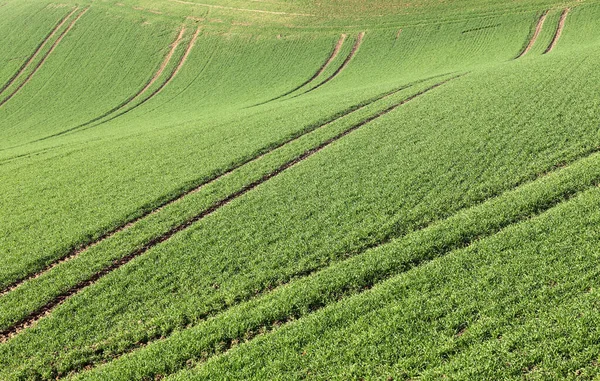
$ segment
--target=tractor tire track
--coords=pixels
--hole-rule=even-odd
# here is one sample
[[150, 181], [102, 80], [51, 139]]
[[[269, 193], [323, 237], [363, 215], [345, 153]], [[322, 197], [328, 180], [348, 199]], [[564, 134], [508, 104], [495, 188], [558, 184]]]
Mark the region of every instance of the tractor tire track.
[[298, 140], [302, 137], [312, 132], [325, 127], [344, 117], [360, 110], [378, 101], [386, 98], [422, 82], [444, 76], [449, 74], [443, 74], [441, 75], [428, 78], [405, 85], [372, 98], [361, 104], [355, 105], [333, 116], [326, 121], [309, 127], [305, 129], [285, 140], [268, 147], [261, 149], [259, 154], [245, 160], [208, 180], [203, 182], [150, 210], [145, 212], [139, 216], [103, 234], [92, 242], [80, 246], [73, 249], [66, 255], [48, 265], [42, 269], [28, 276], [13, 282], [0, 291], [0, 297], [9, 293], [28, 281], [39, 277], [47, 273], [59, 265], [69, 261], [77, 257], [82, 253], [132, 226], [139, 221], [157, 213], [187, 196], [198, 192], [203, 188], [219, 180], [246, 165], [256, 161], [276, 150], [292, 143]]
[[185, 32], [185, 28], [182, 28], [175, 40], [171, 45], [171, 48], [163, 60], [160, 66], [149, 81], [144, 86], [144, 87], [121, 103], [103, 114], [77, 126], [68, 129], [55, 134], [51, 135], [32, 141], [26, 144], [40, 142], [55, 137], [63, 135], [90, 125], [103, 119], [126, 107], [145, 93], [161, 76], [168, 65], [181, 41]]
[[[278, 316], [265, 321], [260, 325], [256, 325], [249, 328], [242, 334], [235, 337], [222, 338], [214, 347], [208, 347], [201, 358], [191, 358], [181, 363], [180, 368], [168, 373], [160, 373], [163, 378], [184, 369], [191, 369], [203, 364], [210, 358], [224, 355], [240, 343], [247, 344], [256, 338], [271, 333], [284, 325], [313, 314], [331, 305], [352, 297], [365, 293], [377, 285], [395, 277], [412, 271], [431, 262], [444, 257], [455, 251], [466, 250], [482, 240], [490, 238], [502, 233], [513, 226], [530, 221], [569, 201], [588, 190], [599, 186], [596, 184], [573, 194], [565, 194], [558, 199], [554, 199], [534, 212], [503, 225], [489, 232], [483, 233], [474, 237], [470, 237], [467, 241], [460, 242], [449, 246], [429, 257], [414, 260], [406, 263], [404, 267], [398, 271], [392, 271], [375, 274], [369, 279], [361, 279], [360, 287], [346, 287], [339, 290], [334, 300], [326, 303], [319, 300], [312, 303], [306, 312], [299, 308], [295, 311], [284, 316]], [[314, 275], [323, 270], [327, 269], [327, 265], [323, 268], [309, 270], [304, 274], [297, 275], [295, 280]], [[390, 240], [365, 248], [361, 253], [372, 249], [376, 249], [390, 243]], [[287, 282], [278, 287], [278, 289], [288, 285], [292, 282]], [[130, 354], [142, 346], [129, 351]], [[152, 344], [147, 342], [143, 345]]]
[[305, 86], [309, 84], [322, 74], [338, 55], [347, 37], [347, 34], [341, 34], [340, 38], [334, 47], [334, 48], [328, 59], [326, 61], [318, 70], [314, 75], [304, 82], [298, 86], [287, 92], [269, 100], [254, 105], [249, 107], [249, 108], [258, 106], [263, 105], [282, 98], [286, 96], [295, 92]]
[[529, 42], [525, 48], [515, 59], [518, 59], [522, 57], [528, 53], [534, 45], [538, 38], [548, 14], [547, 10], [542, 13], [542, 14], [538, 20], [538, 21], [533, 34]]
[[322, 82], [316, 86], [308, 90], [303, 93], [296, 96], [296, 97], [310, 92], [315, 90], [326, 84], [332, 80], [336, 77], [345, 69], [356, 54], [362, 43], [364, 38], [365, 32], [359, 33], [356, 41], [351, 51], [345, 60], [339, 68], [330, 76]]
[[15, 82], [18, 77], [20, 77], [27, 68], [40, 53], [44, 47], [48, 42], [78, 9], [76, 6], [75, 8], [60, 20], [52, 31], [46, 35], [44, 39], [40, 42], [33, 53], [22, 65], [18, 70], [0, 89], [0, 95], [9, 87]]
[[566, 20], [567, 17], [570, 11], [570, 8], [566, 8], [561, 14], [558, 26], [552, 41], [548, 47], [544, 52], [543, 54], [546, 54], [551, 52], [555, 47], [562, 34]]
[[363, 120], [333, 137], [326, 140], [317, 146], [307, 151], [253, 182], [244, 186], [239, 190], [218, 201], [208, 208], [185, 222], [172, 228], [165, 233], [151, 240], [143, 246], [127, 255], [115, 261], [110, 265], [83, 281], [75, 285], [40, 308], [14, 324], [0, 332], [0, 343], [5, 342], [25, 329], [34, 325], [45, 316], [49, 314], [66, 300], [94, 283], [106, 275], [116, 270], [145, 253], [152, 248], [168, 240], [176, 234], [184, 230], [213, 213], [290, 168], [307, 159], [337, 141], [367, 124], [395, 110], [405, 104], [463, 75], [458, 75], [431, 86]]
[[[181, 59], [175, 68], [164, 82], [156, 89], [153, 92], [138, 103], [131, 107], [118, 113], [117, 114], [106, 119], [93, 126], [87, 128], [96, 127], [120, 117], [136, 109], [141, 106], [161, 92], [175, 77], [179, 72], [185, 63], [195, 44], [201, 29], [202, 28], [198, 27], [191, 40], [187, 47], [185, 52]], [[148, 89], [146, 88], [144, 92]]]
[[34, 68], [33, 70], [19, 86], [10, 94], [6, 98], [0, 102], [0, 108], [5, 104], [21, 90], [31, 79], [43, 65], [51, 54], [56, 48], [62, 40], [71, 30], [79, 20], [91, 7], [87, 7], [78, 15], [60, 35], [48, 51]]

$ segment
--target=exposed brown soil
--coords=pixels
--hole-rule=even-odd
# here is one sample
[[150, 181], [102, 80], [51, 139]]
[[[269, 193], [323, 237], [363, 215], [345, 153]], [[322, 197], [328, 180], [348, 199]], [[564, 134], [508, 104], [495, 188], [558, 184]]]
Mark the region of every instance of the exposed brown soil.
[[89, 9], [89, 7], [87, 7], [78, 15], [60, 35], [48, 51], [39, 62], [32, 71], [26, 78], [12, 93], [7, 96], [4, 100], [0, 101], [0, 108], [5, 104], [25, 86], [43, 65], [47, 59], [77, 22]]
[[171, 48], [165, 57], [159, 68], [149, 82], [131, 99], [129, 103], [145, 93], [160, 77], [166, 68], [172, 58], [184, 35], [186, 29], [182, 28], [175, 41], [171, 44]]
[[329, 58], [325, 63], [313, 77], [313, 79], [321, 75], [338, 55], [347, 37], [347, 35], [346, 34], [342, 34], [340, 38], [336, 44], [332, 53]]
[[15, 81], [29, 66], [32, 62], [39, 54], [47, 43], [58, 31], [67, 21], [78, 9], [76, 6], [72, 11], [68, 13], [65, 17], [61, 19], [55, 27], [42, 41], [37, 47], [34, 52], [19, 69], [9, 80], [9, 81], [0, 88], [0, 94], [2, 94], [8, 87], [12, 85]]
[[550, 52], [554, 49], [560, 38], [565, 24], [566, 19], [570, 11], [570, 8], [566, 8], [562, 13], [559, 22], [556, 32], [551, 43], [548, 47], [543, 54], [546, 54]]
[[128, 263], [135, 258], [143, 254], [155, 246], [170, 239], [173, 235], [190, 227], [195, 223], [209, 215], [283, 172], [319, 152], [328, 146], [363, 126], [426, 93], [460, 76], [456, 76], [429, 87], [398, 103], [387, 108], [372, 116], [367, 118], [335, 136], [325, 141], [282, 165], [278, 168], [217, 202], [197, 215], [177, 226], [172, 228], [167, 232], [153, 239], [140, 248], [121, 258], [114, 261], [111, 265], [96, 273], [86, 280], [77, 284], [53, 299], [41, 308], [35, 311], [11, 326], [0, 332], [0, 343], [5, 342], [25, 329], [34, 325], [42, 318], [47, 315], [57, 306], [61, 304], [70, 297], [87, 287], [106, 275]]
[[[181, 59], [175, 68], [164, 82], [156, 89], [153, 92], [138, 103], [131, 107], [125, 110], [120, 112], [113, 116], [97, 124], [96, 126], [100, 125], [113, 120], [121, 116], [126, 114], [135, 109], [139, 107], [151, 99], [162, 91], [175, 77], [186, 62], [188, 57], [194, 46], [201, 29], [201, 27], [198, 27], [186, 49]], [[138, 99], [137, 95], [133, 100]], [[143, 91], [147, 90], [147, 88]]]
[[529, 52], [534, 45], [542, 29], [547, 16], [547, 11], [545, 11], [540, 17], [537, 24], [533, 35], [525, 49], [518, 55], [515, 59], [521, 58], [522, 57]]
[[[364, 38], [365, 32], [358, 33], [357, 39], [351, 51], [340, 67], [329, 77], [319, 84], [303, 93], [304, 94], [313, 91], [329, 82], [339, 75], [348, 65], [354, 57], [359, 49], [362, 43]], [[297, 96], [302, 95], [301, 93]]]

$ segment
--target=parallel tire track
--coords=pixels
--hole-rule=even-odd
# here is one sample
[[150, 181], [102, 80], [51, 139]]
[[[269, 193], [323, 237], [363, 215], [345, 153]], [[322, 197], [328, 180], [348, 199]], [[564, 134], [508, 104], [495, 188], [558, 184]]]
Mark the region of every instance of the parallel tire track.
[[551, 52], [555, 47], [562, 34], [564, 27], [566, 19], [570, 11], [570, 8], [565, 8], [560, 16], [560, 20], [556, 31], [552, 41], [548, 47], [544, 52], [543, 54], [546, 54]]
[[23, 64], [18, 70], [0, 89], [0, 95], [9, 87], [15, 82], [17, 78], [21, 76], [23, 73], [33, 61], [40, 53], [44, 47], [48, 42], [78, 9], [76, 6], [74, 9], [61, 19], [51, 32], [47, 34], [45, 38], [40, 42], [33, 53]]
[[[283, 325], [288, 324], [301, 318], [315, 313], [327, 307], [350, 297], [354, 297], [369, 291], [378, 284], [411, 271], [443, 257], [455, 251], [468, 249], [483, 239], [489, 238], [501, 233], [514, 226], [536, 218], [558, 206], [569, 201], [585, 191], [581, 191], [573, 194], [565, 194], [561, 198], [553, 200], [533, 213], [503, 225], [493, 230], [448, 247], [430, 257], [410, 261], [400, 271], [375, 274], [369, 279], [361, 279], [360, 287], [350, 287], [340, 290], [335, 300], [329, 303], [317, 302], [310, 304], [309, 310], [305, 312], [300, 309], [292, 313], [265, 321], [260, 325], [250, 327], [244, 334], [233, 337], [224, 338], [219, 342], [218, 349], [208, 350], [200, 359], [192, 358], [181, 364], [180, 368], [166, 374], [160, 373], [163, 377], [173, 374], [182, 369], [190, 369], [206, 362], [208, 358], [225, 355], [242, 341], [245, 345], [257, 337], [266, 335], [278, 329]], [[369, 250], [384, 246], [391, 241], [387, 241], [367, 248]], [[315, 274], [319, 269], [306, 273], [306, 277]], [[599, 185], [587, 187], [587, 191]]]
[[271, 152], [290, 144], [304, 136], [318, 129], [325, 127], [346, 116], [362, 109], [378, 101], [386, 98], [419, 83], [439, 77], [437, 76], [408, 84], [382, 94], [366, 101], [361, 104], [353, 106], [332, 117], [323, 123], [311, 126], [289, 138], [272, 146], [262, 149], [259, 154], [243, 161], [220, 174], [189, 189], [155, 208], [144, 213], [140, 216], [103, 234], [92, 242], [73, 249], [63, 257], [40, 270], [26, 277], [16, 281], [6, 286], [0, 293], [0, 297], [9, 293], [28, 281], [43, 275], [59, 265], [75, 258], [82, 253], [132, 226], [139, 221], [159, 212], [170, 205], [182, 199], [187, 196], [197, 192], [206, 186], [213, 183], [230, 174], [247, 164], [257, 161]]
[[250, 106], [253, 107], [263, 105], [282, 98], [295, 92], [309, 84], [322, 74], [338, 55], [347, 37], [347, 34], [341, 34], [340, 38], [334, 47], [332, 52], [326, 61], [321, 66], [314, 75], [304, 82], [291, 90], [287, 91], [287, 92], [269, 100]]
[[90, 125], [103, 119], [126, 107], [144, 94], [161, 76], [171, 60], [185, 33], [185, 28], [182, 28], [175, 40], [170, 46], [171, 48], [164, 58], [160, 66], [149, 81], [144, 86], [144, 87], [121, 103], [103, 114], [79, 125], [49, 136], [32, 141], [31, 143], [33, 143], [49, 139], [55, 137], [63, 135]]
[[115, 119], [139, 107], [151, 99], [158, 94], [174, 79], [181, 69], [187, 60], [195, 44], [201, 29], [202, 28], [198, 27], [186, 49], [184, 54], [179, 62], [176, 67], [165, 81], [155, 90], [147, 97], [132, 107], [119, 113], [100, 123], [97, 126]]
[[518, 59], [522, 57], [529, 52], [534, 45], [542, 29], [548, 13], [548, 11], [544, 11], [540, 17], [538, 21], [534, 32], [528, 44], [525, 48], [515, 59]]
[[359, 33], [356, 41], [351, 51], [345, 60], [339, 68], [330, 76], [322, 82], [316, 86], [308, 90], [303, 93], [298, 95], [302, 95], [315, 90], [319, 88], [332, 80], [344, 70], [356, 54], [362, 43], [364, 38], [365, 32]]
[[409, 97], [402, 101], [383, 110], [372, 116], [365, 119], [333, 137], [280, 166], [280, 167], [257, 180], [243, 187], [239, 190], [222, 199], [189, 220], [171, 229], [164, 234], [155, 238], [140, 248], [121, 258], [114, 261], [111, 265], [96, 273], [86, 280], [79, 283], [60, 295], [56, 297], [41, 308], [35, 311], [11, 326], [0, 332], [0, 342], [5, 342], [25, 329], [31, 326], [48, 314], [56, 307], [72, 296], [94, 283], [101, 278], [138, 257], [157, 245], [168, 240], [174, 235], [188, 228], [200, 220], [212, 214], [216, 211], [290, 168], [314, 155], [333, 143], [371, 122], [395, 110], [405, 104], [461, 76], [459, 75], [435, 84]]
[[60, 35], [48, 51], [34, 68], [32, 71], [18, 87], [10, 94], [6, 98], [0, 102], [0, 108], [5, 104], [25, 86], [43, 65], [47, 59], [60, 43], [63, 39], [79, 20], [91, 7], [87, 7], [78, 15]]

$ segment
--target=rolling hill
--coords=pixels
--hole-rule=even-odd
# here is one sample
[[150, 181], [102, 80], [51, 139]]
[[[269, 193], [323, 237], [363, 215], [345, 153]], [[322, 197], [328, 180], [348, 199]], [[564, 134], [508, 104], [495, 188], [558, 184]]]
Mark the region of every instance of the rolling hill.
[[594, 0], [451, 0], [320, 0], [0, 0], [0, 189], [0, 380], [32, 380], [371, 379], [595, 379], [600, 377], [599, 289], [600, 157], [600, 3]]

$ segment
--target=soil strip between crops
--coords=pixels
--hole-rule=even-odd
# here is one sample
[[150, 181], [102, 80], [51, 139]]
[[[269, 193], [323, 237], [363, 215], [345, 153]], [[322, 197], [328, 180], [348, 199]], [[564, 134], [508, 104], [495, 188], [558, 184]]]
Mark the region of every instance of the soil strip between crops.
[[334, 79], [338, 75], [347, 67], [350, 62], [354, 57], [362, 44], [365, 32], [359, 33], [356, 41], [351, 51], [342, 64], [334, 73], [322, 82], [316, 86], [308, 90], [301, 94], [297, 95], [297, 96], [305, 94], [317, 89]]
[[290, 168], [319, 152], [328, 146], [369, 123], [391, 112], [405, 104], [461, 76], [459, 75], [431, 86], [413, 95], [398, 103], [383, 110], [372, 116], [367, 118], [324, 142], [282, 165], [275, 170], [265, 175], [258, 180], [246, 185], [239, 190], [222, 199], [184, 223], [174, 227], [164, 234], [153, 239], [140, 248], [115, 261], [110, 265], [56, 297], [41, 308], [35, 311], [11, 326], [0, 332], [0, 343], [5, 342], [25, 329], [33, 325], [42, 318], [51, 313], [53, 309], [75, 294], [94, 283], [101, 278], [128, 263], [157, 245], [168, 240], [174, 235], [188, 228], [200, 220], [212, 214], [216, 211]]
[[562, 34], [564, 27], [566, 19], [570, 11], [570, 8], [566, 8], [561, 14], [559, 23], [551, 44], [550, 44], [543, 54], [546, 54], [551, 52], [555, 47]]
[[79, 8], [75, 7], [74, 9], [61, 19], [55, 27], [38, 45], [36, 49], [32, 55], [26, 60], [16, 73], [11, 77], [7, 83], [0, 88], [0, 94], [1, 94], [16, 81], [17, 78], [23, 74], [23, 73], [29, 66], [35, 58], [39, 55], [43, 48], [48, 42], [58, 31], [67, 21]]
[[5, 104], [25, 86], [43, 65], [47, 59], [60, 43], [63, 39], [79, 20], [91, 7], [87, 7], [77, 16], [61, 34], [48, 51], [43, 57], [33, 70], [21, 84], [9, 95], [4, 100], [0, 102], [0, 108]]
[[547, 17], [548, 11], [544, 11], [540, 17], [537, 23], [534, 33], [525, 49], [514, 59], [518, 59], [522, 57], [529, 52], [534, 45], [537, 40], [542, 29], [545, 21]]
[[287, 92], [276, 97], [260, 103], [254, 105], [249, 107], [254, 107], [266, 104], [284, 97], [295, 92], [313, 81], [322, 74], [338, 55], [347, 37], [347, 34], [341, 34], [340, 38], [334, 47], [332, 52], [326, 61], [321, 66], [314, 75], [304, 82], [298, 86]]

